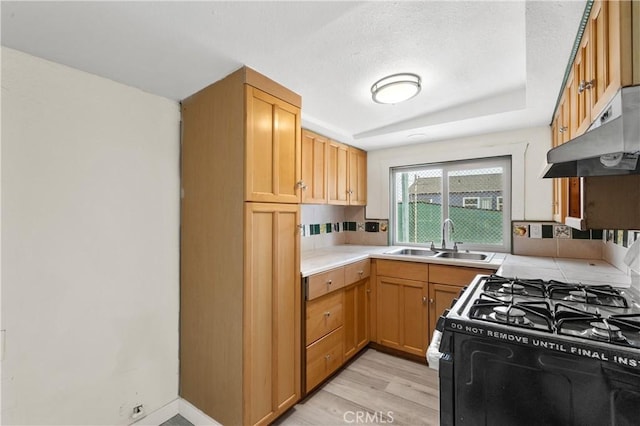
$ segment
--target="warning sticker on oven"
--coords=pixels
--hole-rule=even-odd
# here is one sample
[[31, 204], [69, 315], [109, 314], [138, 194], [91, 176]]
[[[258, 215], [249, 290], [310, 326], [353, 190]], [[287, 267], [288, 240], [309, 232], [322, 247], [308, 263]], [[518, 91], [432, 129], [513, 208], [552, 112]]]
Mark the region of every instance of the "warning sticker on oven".
[[497, 340], [507, 343], [527, 346], [583, 358], [587, 358], [598, 361], [609, 362], [628, 367], [640, 369], [640, 350], [633, 348], [627, 350], [608, 344], [607, 348], [600, 344], [591, 342], [584, 344], [575, 340], [547, 336], [533, 330], [526, 334], [515, 331], [502, 329], [484, 324], [480, 325], [476, 323], [470, 324], [463, 321], [451, 320], [446, 322], [445, 329], [451, 332], [481, 337], [482, 339]]

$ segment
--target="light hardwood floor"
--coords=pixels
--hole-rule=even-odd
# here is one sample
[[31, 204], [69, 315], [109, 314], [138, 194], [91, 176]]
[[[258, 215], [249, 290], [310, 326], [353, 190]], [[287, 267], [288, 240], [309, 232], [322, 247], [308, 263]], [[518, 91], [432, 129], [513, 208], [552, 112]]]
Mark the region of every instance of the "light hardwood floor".
[[350, 424], [439, 425], [439, 396], [437, 372], [423, 365], [382, 353], [368, 348], [362, 355], [303, 402], [299, 403], [274, 424], [281, 425], [333, 425]]

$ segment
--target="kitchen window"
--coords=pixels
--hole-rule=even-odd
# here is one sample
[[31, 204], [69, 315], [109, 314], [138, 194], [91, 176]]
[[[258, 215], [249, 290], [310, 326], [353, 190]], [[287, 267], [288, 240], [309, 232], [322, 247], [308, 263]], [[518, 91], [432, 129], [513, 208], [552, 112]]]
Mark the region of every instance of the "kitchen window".
[[466, 208], [478, 208], [479, 206], [479, 197], [463, 197], [463, 207]]
[[[510, 157], [428, 164], [406, 167], [391, 168], [392, 204], [391, 214], [392, 222], [392, 240], [394, 245], [419, 245], [430, 246], [432, 241], [438, 249], [445, 238], [447, 248], [453, 247], [454, 240], [463, 249], [502, 251], [508, 251], [510, 246], [509, 229], [510, 219], [511, 163]], [[443, 221], [448, 218], [453, 222], [453, 229], [449, 226], [443, 227]]]

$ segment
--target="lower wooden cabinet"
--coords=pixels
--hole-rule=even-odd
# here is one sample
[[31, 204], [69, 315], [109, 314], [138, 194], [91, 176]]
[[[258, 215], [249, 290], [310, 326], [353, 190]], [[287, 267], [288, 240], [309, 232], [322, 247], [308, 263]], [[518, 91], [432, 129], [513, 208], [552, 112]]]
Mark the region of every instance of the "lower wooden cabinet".
[[305, 340], [306, 364], [305, 368], [306, 380], [305, 392], [309, 392], [317, 386], [369, 343], [369, 289], [370, 261], [368, 259], [331, 270], [313, 275], [306, 279], [305, 324]]
[[427, 345], [427, 282], [410, 280], [399, 278], [378, 276], [377, 283], [378, 306], [377, 313], [377, 343], [415, 355], [424, 355]]
[[429, 340], [430, 341], [438, 319], [446, 309], [450, 308], [453, 302], [460, 294], [462, 287], [454, 285], [450, 285], [434, 283], [429, 283], [429, 324], [430, 324], [428, 336]]
[[342, 326], [307, 347], [306, 380], [306, 391], [308, 392], [314, 388], [332, 373], [342, 366], [344, 360], [343, 351], [344, 329]]
[[453, 300], [457, 298], [462, 288], [469, 283], [479, 274], [491, 274], [493, 270], [435, 264], [375, 259], [375, 303], [375, 336], [370, 337], [378, 344], [410, 354], [424, 357], [438, 319], [443, 312], [450, 307]]
[[343, 296], [342, 292], [334, 292], [324, 297], [307, 302], [306, 315], [306, 346], [323, 337], [332, 331], [343, 325]]
[[365, 279], [344, 289], [344, 354], [345, 360], [350, 358], [367, 345], [369, 341], [368, 323], [369, 311], [368, 307], [369, 280]]
[[433, 264], [431, 263], [429, 273], [429, 318], [428, 339], [430, 341], [438, 319], [443, 314], [445, 310], [451, 307], [453, 300], [457, 298], [464, 287], [470, 283], [478, 274], [489, 275], [495, 271], [487, 269]]

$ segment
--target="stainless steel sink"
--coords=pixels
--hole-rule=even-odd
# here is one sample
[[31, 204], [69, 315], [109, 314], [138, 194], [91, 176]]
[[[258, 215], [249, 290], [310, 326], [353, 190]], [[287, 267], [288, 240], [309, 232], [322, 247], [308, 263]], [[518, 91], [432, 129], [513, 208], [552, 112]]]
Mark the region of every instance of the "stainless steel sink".
[[438, 252], [429, 250], [419, 249], [412, 249], [406, 248], [397, 250], [387, 252], [387, 254], [400, 255], [423, 256], [427, 256], [431, 257], [435, 256], [439, 253]]
[[454, 259], [471, 260], [482, 261], [487, 259], [488, 256], [486, 254], [478, 253], [456, 252], [439, 252], [433, 257], [442, 258], [449, 258]]

